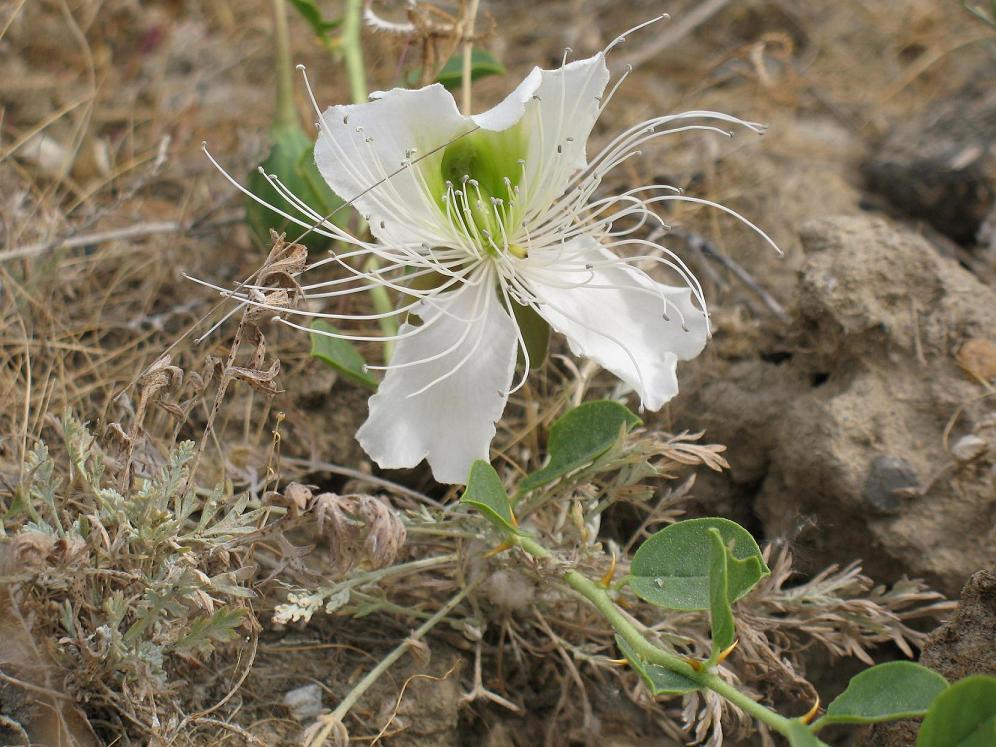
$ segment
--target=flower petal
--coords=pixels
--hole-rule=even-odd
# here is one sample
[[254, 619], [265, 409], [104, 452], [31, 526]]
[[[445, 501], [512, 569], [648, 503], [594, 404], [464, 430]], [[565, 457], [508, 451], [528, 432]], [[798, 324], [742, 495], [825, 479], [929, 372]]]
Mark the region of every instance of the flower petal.
[[555, 330], [565, 335], [573, 353], [591, 358], [634, 388], [647, 409], [656, 410], [678, 393], [676, 361], [694, 358], [703, 348], [708, 336], [708, 321], [704, 313], [691, 303], [691, 289], [672, 287], [658, 283], [602, 246], [593, 237], [584, 237], [565, 244], [555, 262], [531, 259], [523, 263], [521, 274], [538, 301], [539, 312]]
[[[354, 200], [354, 206], [368, 221], [375, 237], [387, 244], [426, 242], [432, 244], [449, 235], [450, 227], [431, 191], [442, 192], [439, 168], [442, 152], [427, 155], [473, 128], [471, 120], [460, 114], [451, 94], [441, 85], [436, 84], [417, 90], [396, 89], [376, 95], [370, 103], [332, 106], [323, 114], [315, 150], [315, 159], [320, 172], [335, 192], [345, 200]], [[395, 174], [410, 159], [418, 162]]]
[[[436, 480], [443, 483], [464, 483], [473, 460], [489, 458], [489, 445], [496, 432], [495, 424], [505, 408], [515, 364], [517, 337], [514, 323], [498, 301], [493, 270], [484, 266], [470, 284], [423, 302], [415, 311], [423, 321], [423, 331], [398, 343], [390, 368], [377, 393], [369, 399], [370, 415], [356, 435], [364, 450], [383, 468], [408, 468], [427, 458]], [[406, 323], [399, 332], [403, 334], [417, 328]]]
[[528, 144], [526, 160], [525, 189], [527, 205], [541, 208], [563, 193], [572, 175], [587, 166], [586, 143], [599, 114], [600, 102], [610, 75], [602, 52], [592, 57], [572, 62], [556, 70], [534, 69], [508, 97], [494, 108], [471, 119], [485, 129], [502, 130], [519, 123], [526, 135]]

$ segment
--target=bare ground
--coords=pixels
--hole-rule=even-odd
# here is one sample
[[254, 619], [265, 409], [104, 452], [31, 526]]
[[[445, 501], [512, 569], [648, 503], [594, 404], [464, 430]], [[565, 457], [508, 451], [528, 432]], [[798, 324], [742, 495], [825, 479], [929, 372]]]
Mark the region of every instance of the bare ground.
[[[702, 469], [681, 510], [735, 517], [778, 552], [793, 551], [801, 583], [828, 565], [864, 560], [884, 610], [921, 610], [937, 601], [903, 581], [910, 574], [956, 599], [961, 585], [993, 558], [993, 386], [995, 242], [984, 232], [993, 203], [993, 112], [979, 92], [992, 79], [996, 34], [955, 3], [745, 1], [668, 4], [673, 20], [625, 42], [612, 62], [635, 67], [597, 126], [594, 146], [655, 113], [709, 108], [770, 125], [763, 138], [740, 132], [733, 141], [692, 135], [649, 146], [612, 188], [663, 180], [733, 208], [764, 228], [785, 252], [782, 258], [728, 215], [686, 206], [666, 216], [675, 227], [673, 243], [701, 277], [717, 325], [707, 354], [683, 369], [682, 394], [647, 426], [670, 432], [706, 430], [705, 443], [725, 443], [731, 469], [721, 474]], [[263, 157], [274, 107], [270, 15], [266, 2], [26, 1], [0, 8], [0, 305], [0, 509], [7, 512], [32, 470], [27, 454], [40, 442], [59, 443], [65, 411], [89, 423], [108, 456], [109, 475], [154, 474], [175, 444], [189, 438], [200, 444], [197, 483], [260, 499], [295, 480], [342, 494], [363, 488], [388, 494], [399, 511], [451, 498], [421, 470], [380, 476], [391, 483], [357, 482], [355, 472], [379, 474], [352, 439], [365, 414], [365, 395], [310, 358], [305, 337], [264, 325], [265, 351], [250, 338], [245, 347], [281, 364], [273, 392], [236, 380], [212, 423], [219, 361], [229, 354], [236, 322], [195, 343], [218, 314], [218, 298], [183, 275], [231, 281], [256, 272], [267, 255], [244, 227], [242, 200], [202, 155], [201, 142], [238, 178]], [[49, 710], [0, 682], [0, 713], [18, 723], [101, 743], [162, 743], [167, 735], [193, 743], [299, 744], [302, 725], [283, 702], [287, 691], [317, 682], [325, 706], [334, 705], [378, 658], [403, 639], [416, 623], [391, 607], [361, 618], [318, 614], [309, 626], [271, 622], [290, 585], [335, 575], [339, 561], [304, 516], [302, 521], [205, 559], [204, 572], [229, 573], [242, 562], [256, 564], [241, 640], [170, 659], [163, 692], [148, 684], [100, 692], [99, 666], [64, 641], [74, 633], [45, 626], [61, 614], [50, 596], [32, 597], [0, 647], [2, 664], [27, 652]], [[461, 625], [440, 626], [430, 640], [432, 658], [406, 658], [359, 704], [349, 725], [353, 738], [395, 744], [647, 744], [679, 738], [680, 703], [650, 705], [634, 679], [571, 661], [542, 624], [582, 644], [611, 646], [594, 619], [556, 610], [541, 624], [494, 593], [480, 601], [504, 633], [476, 642]], [[656, 2], [536, 2], [481, 3], [487, 44], [510, 70], [474, 90], [478, 108], [494, 103], [533, 65], [559, 65], [565, 45], [582, 57], [661, 9]], [[534, 465], [547, 426], [576, 394], [609, 395], [614, 385], [554, 359], [500, 429], [496, 449], [511, 465]], [[826, 696], [843, 685], [826, 660], [856, 654], [848, 645], [818, 647], [802, 634], [781, 663], [748, 678], [755, 689], [804, 711], [811, 691], [800, 675], [823, 681]], [[342, 69], [294, 17], [293, 55], [307, 66], [322, 104], [347, 100]], [[385, 35], [365, 37], [372, 87], [392, 87], [413, 54]], [[459, 586], [465, 568], [451, 568], [388, 598], [429, 611]], [[72, 567], [73, 547], [5, 549], [0, 576], [30, 555], [56, 567]], [[906, 628], [877, 642], [863, 631], [856, 647], [888, 659], [924, 639]], [[483, 648], [483, 683], [516, 709], [480, 696], [461, 706]], [[66, 512], [84, 503], [85, 486], [67, 472]], [[874, 597], [866, 582], [846, 577], [844, 598]], [[69, 595], [82, 621], [100, 618], [83, 597]], [[936, 134], [907, 148], [931, 157], [912, 162], [897, 137], [912, 138]], [[620, 511], [609, 531], [633, 532], [634, 515]], [[300, 559], [282, 543], [287, 538], [319, 549]], [[749, 742], [727, 717], [727, 745]], [[22, 531], [25, 518], [7, 514], [6, 533]], [[175, 371], [148, 370], [167, 351]], [[934, 613], [911, 625], [923, 631], [937, 624]], [[434, 548], [414, 543], [413, 557], [424, 557]], [[313, 120], [300, 90], [302, 120]]]

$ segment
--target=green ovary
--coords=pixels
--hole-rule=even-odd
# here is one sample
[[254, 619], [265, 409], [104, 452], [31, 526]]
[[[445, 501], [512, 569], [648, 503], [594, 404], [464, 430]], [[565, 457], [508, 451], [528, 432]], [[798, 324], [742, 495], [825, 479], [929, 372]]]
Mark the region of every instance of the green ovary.
[[[446, 182], [451, 183], [455, 191], [466, 190], [467, 205], [470, 211], [469, 216], [464, 212], [464, 200], [451, 195], [453, 213], [460, 212], [454, 223], [488, 252], [495, 252], [484, 233], [489, 234], [498, 246], [503, 246], [503, 234], [492, 198], [502, 200], [497, 209], [504, 225], [504, 234], [511, 239], [521, 217], [519, 203], [514, 194], [514, 188], [519, 185], [523, 169], [518, 161], [526, 156], [525, 138], [519, 125], [500, 132], [478, 130], [455, 141], [444, 150], [440, 165], [441, 188], [437, 196], [437, 201], [444, 213], [448, 210], [443, 197], [447, 192]], [[517, 256], [522, 248], [514, 246], [508, 249]], [[477, 181], [476, 190], [471, 181]]]

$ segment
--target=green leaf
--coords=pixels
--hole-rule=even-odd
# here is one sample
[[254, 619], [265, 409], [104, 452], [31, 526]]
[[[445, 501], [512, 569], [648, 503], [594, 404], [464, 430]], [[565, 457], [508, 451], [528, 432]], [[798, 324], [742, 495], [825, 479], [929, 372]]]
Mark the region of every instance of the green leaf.
[[648, 662], [639, 656], [625, 639], [616, 634], [615, 638], [617, 645], [623, 655], [634, 669], [638, 672], [654, 695], [668, 695], [683, 694], [700, 689], [700, 685], [690, 678], [659, 665]]
[[788, 739], [791, 747], [828, 747], [826, 744], [817, 738], [806, 724], [796, 718], [789, 722], [789, 728]]
[[[338, 225], [345, 225], [351, 211], [344, 208], [344, 201], [333, 193], [318, 170], [313, 157], [314, 142], [301, 128], [284, 126], [273, 128], [271, 149], [262, 166], [267, 174], [275, 174], [287, 189], [322, 216], [330, 216], [329, 220]], [[294, 241], [308, 229], [290, 221], [257, 200], [247, 197], [246, 220], [259, 245], [268, 247], [271, 243], [270, 230], [287, 235], [288, 241]], [[264, 202], [311, 225], [312, 221], [306, 217], [275, 189], [276, 188], [255, 168], [249, 176], [247, 189]], [[313, 251], [325, 248], [329, 242], [328, 238], [312, 231], [299, 242]]]
[[947, 681], [939, 674], [916, 663], [905, 661], [896, 661], [877, 665], [863, 671], [851, 679], [845, 691], [829, 704], [825, 714], [812, 725], [814, 732], [832, 723], [848, 723], [865, 724], [920, 716], [924, 715], [935, 698], [948, 687]]
[[211, 616], [198, 619], [192, 622], [188, 633], [177, 641], [174, 648], [179, 652], [195, 652], [204, 655], [209, 654], [214, 648], [215, 644], [232, 641], [239, 636], [237, 629], [241, 625], [248, 615], [248, 611], [243, 608], [219, 608]]
[[[378, 381], [365, 371], [365, 361], [362, 356], [349, 341], [335, 338], [313, 332], [311, 336], [311, 355], [323, 361], [352, 382], [376, 391], [378, 387]], [[311, 329], [327, 332], [337, 332], [336, 328], [322, 320], [316, 320], [310, 325]]]
[[[496, 75], [504, 75], [506, 70], [502, 63], [492, 54], [486, 50], [474, 48], [471, 54], [471, 81], [473, 82], [481, 78]], [[451, 56], [437, 76], [436, 80], [447, 88], [452, 90], [460, 87], [463, 82], [463, 52], [458, 52]]]
[[310, 26], [315, 35], [324, 41], [328, 39], [330, 32], [342, 24], [341, 19], [329, 20], [325, 20], [322, 16], [321, 12], [314, 0], [290, 0], [291, 4]]
[[[522, 335], [529, 357], [530, 370], [536, 370], [542, 366], [547, 356], [550, 334], [550, 325], [531, 307], [512, 302], [512, 312], [517, 325]], [[520, 349], [519, 354], [519, 363], [524, 365], [524, 359]]]
[[510, 500], [498, 474], [490, 464], [482, 460], [477, 460], [473, 463], [468, 477], [466, 489], [460, 499], [460, 503], [472, 506], [480, 511], [493, 523], [501, 529], [513, 532], [517, 531]]
[[974, 675], [956, 682], [942, 692], [931, 705], [921, 727], [915, 747], [992, 747], [996, 742], [996, 677], [984, 675]]
[[731, 603], [744, 596], [762, 578], [770, 573], [752, 536], [743, 528], [734, 522], [721, 518], [703, 518], [684, 521], [671, 525], [656, 533], [641, 545], [634, 555], [628, 582], [635, 594], [646, 601], [666, 609], [691, 610], [711, 609], [709, 580], [713, 545], [710, 530], [717, 530], [730, 555], [727, 561], [727, 598]]
[[712, 645], [711, 663], [717, 662], [721, 652], [729, 647], [735, 639], [735, 623], [730, 603], [728, 586], [729, 582], [728, 565], [730, 554], [718, 529], [709, 527], [708, 534], [711, 540], [709, 576], [710, 618], [711, 627]]
[[547, 484], [568, 473], [590, 463], [603, 454], [618, 441], [622, 433], [630, 430], [642, 421], [623, 406], [613, 401], [591, 401], [571, 410], [559, 418], [551, 428], [547, 445], [549, 460], [546, 466], [530, 474], [519, 483], [518, 492], [522, 494]]
[[[503, 75], [506, 71], [505, 67], [488, 51], [474, 48], [471, 54], [471, 82], [475, 81], [481, 78], [496, 75]], [[453, 90], [461, 87], [463, 80], [463, 55], [461, 51], [450, 57], [437, 76], [436, 81], [448, 89]]]

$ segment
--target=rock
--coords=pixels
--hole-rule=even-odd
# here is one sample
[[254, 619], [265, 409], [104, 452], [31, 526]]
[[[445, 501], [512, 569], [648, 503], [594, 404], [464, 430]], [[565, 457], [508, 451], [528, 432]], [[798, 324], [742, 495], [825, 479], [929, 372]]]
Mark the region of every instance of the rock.
[[953, 618], [941, 626], [931, 634], [923, 650], [921, 663], [941, 673], [951, 681], [961, 679], [972, 674], [986, 674], [996, 676], [996, 585], [996, 566], [988, 570], [980, 570], [971, 577], [963, 589], [959, 605]]
[[968, 462], [983, 455], [989, 450], [989, 442], [973, 433], [960, 438], [951, 449], [952, 455], [961, 462]]
[[[954, 616], [931, 634], [922, 651], [921, 663], [939, 672], [952, 682], [973, 674], [996, 675], [996, 567], [990, 570], [981, 570], [974, 574], [962, 590], [961, 600]], [[858, 747], [903, 747], [914, 744], [918, 726], [918, 722], [910, 720], [891, 724], [880, 724], [869, 730], [862, 740], [858, 740]]]
[[991, 449], [965, 461], [977, 438], [992, 444], [996, 428], [993, 404], [977, 374], [970, 373], [955, 356], [969, 340], [988, 340], [996, 326], [996, 294], [956, 263], [940, 256], [924, 238], [881, 219], [862, 216], [821, 220], [807, 225], [801, 236], [808, 256], [799, 274], [794, 321], [780, 338], [769, 333], [759, 356], [715, 365], [711, 377], [688, 397], [682, 427], [706, 427], [708, 440], [727, 444], [731, 471], [696, 485], [696, 494], [710, 497], [708, 511], [722, 510], [769, 540], [782, 539], [792, 542], [799, 570], [815, 572], [830, 564], [862, 559], [870, 576], [889, 583], [905, 575], [920, 577], [949, 594], [957, 593], [967, 576], [991, 559], [996, 515], [996, 472]]
[[874, 458], [869, 468], [862, 492], [862, 497], [870, 509], [887, 514], [897, 513], [903, 504], [903, 496], [909, 496], [911, 490], [915, 491], [919, 485], [919, 480], [912, 466], [908, 461], [900, 457], [883, 455]]
[[318, 684], [312, 683], [286, 692], [283, 699], [283, 703], [288, 709], [292, 717], [299, 722], [304, 722], [314, 718], [323, 711], [322, 696], [322, 689]]
[[983, 223], [996, 202], [996, 109], [996, 88], [992, 86], [993, 76], [983, 74], [966, 89], [922, 107], [923, 115], [897, 127], [871, 151], [873, 155], [862, 167], [869, 187], [884, 196], [894, 208], [907, 217], [928, 222], [939, 231], [960, 244], [967, 245], [976, 241]]

